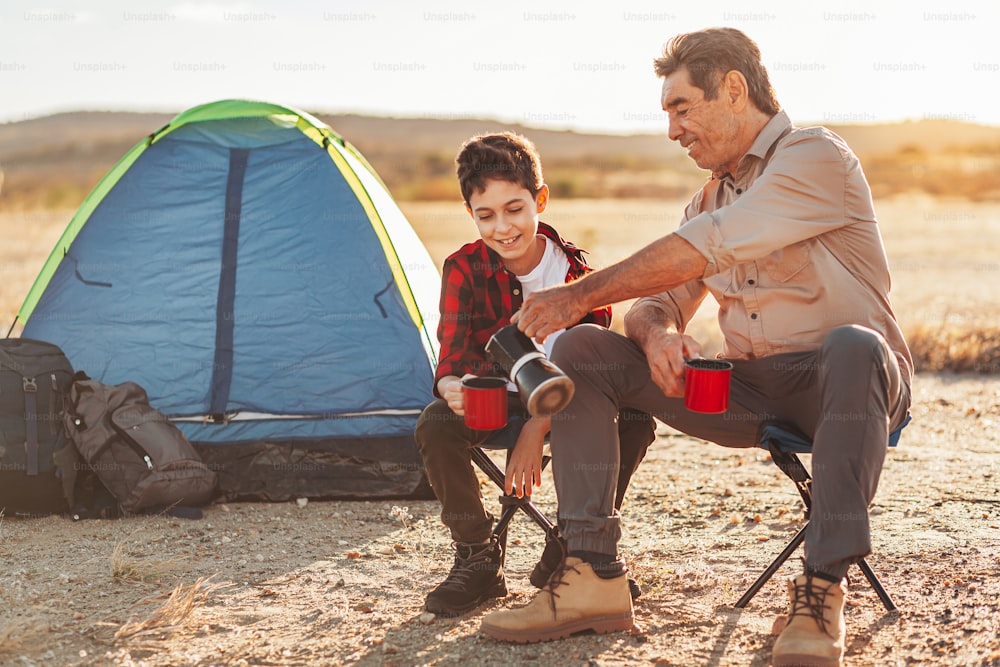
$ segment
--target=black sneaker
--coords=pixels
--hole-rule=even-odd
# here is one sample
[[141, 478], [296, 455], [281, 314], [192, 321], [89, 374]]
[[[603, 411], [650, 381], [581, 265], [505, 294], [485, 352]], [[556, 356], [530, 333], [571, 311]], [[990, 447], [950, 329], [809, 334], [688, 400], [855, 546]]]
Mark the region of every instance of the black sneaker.
[[443, 616], [458, 616], [470, 611], [488, 599], [507, 596], [507, 589], [502, 564], [502, 547], [495, 540], [488, 543], [454, 543], [456, 554], [453, 566], [446, 579], [428, 594], [425, 601], [425, 610]]
[[[530, 584], [539, 589], [544, 588], [552, 574], [559, 566], [566, 555], [566, 542], [556, 533], [547, 536], [544, 550], [540, 559], [533, 569], [529, 577]], [[628, 583], [631, 597], [634, 601], [642, 595], [642, 589], [633, 577], [629, 576]]]

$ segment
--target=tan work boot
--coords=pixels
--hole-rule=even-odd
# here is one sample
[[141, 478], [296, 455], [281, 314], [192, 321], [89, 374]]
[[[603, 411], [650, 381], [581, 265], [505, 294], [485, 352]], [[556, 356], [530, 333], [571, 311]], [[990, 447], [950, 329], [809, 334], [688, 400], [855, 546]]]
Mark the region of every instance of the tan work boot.
[[580, 558], [568, 557], [552, 575], [547, 584], [530, 603], [520, 608], [497, 610], [485, 616], [480, 631], [496, 639], [519, 643], [546, 641], [567, 637], [572, 634], [589, 630], [600, 633], [628, 630], [633, 627], [633, 608], [627, 578], [624, 574], [610, 579], [603, 579], [595, 574], [590, 564], [583, 562]]
[[846, 591], [846, 581], [835, 583], [823, 579], [802, 574], [788, 581], [790, 608], [786, 625], [774, 645], [772, 652], [772, 666], [777, 667], [840, 667], [845, 645], [845, 623], [843, 614]]

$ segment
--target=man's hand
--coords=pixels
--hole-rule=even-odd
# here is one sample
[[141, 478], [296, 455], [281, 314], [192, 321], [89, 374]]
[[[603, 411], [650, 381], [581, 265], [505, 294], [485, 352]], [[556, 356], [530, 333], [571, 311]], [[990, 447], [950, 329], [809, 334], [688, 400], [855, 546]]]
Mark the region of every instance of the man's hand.
[[462, 382], [460, 378], [452, 375], [443, 377], [439, 380], [437, 385], [438, 391], [441, 396], [447, 403], [449, 407], [455, 414], [460, 416], [464, 415], [464, 395], [462, 389]]
[[512, 316], [511, 321], [527, 336], [542, 344], [548, 335], [574, 325], [591, 312], [572, 283], [537, 291], [527, 298], [519, 310]]
[[594, 308], [667, 290], [704, 275], [708, 260], [687, 241], [673, 232], [657, 240], [624, 259], [609, 267], [594, 271], [573, 282], [537, 292], [530, 296], [511, 320], [520, 330], [540, 343], [550, 334], [575, 324]]
[[549, 431], [551, 421], [550, 418], [530, 418], [522, 429], [508, 462], [505, 478], [505, 494], [515, 493], [517, 497], [530, 496], [532, 492], [532, 486], [541, 487], [542, 458], [545, 436]]
[[647, 336], [642, 346], [650, 367], [651, 378], [667, 397], [680, 397], [684, 396], [684, 359], [700, 357], [702, 349], [700, 344], [688, 335], [665, 332]]

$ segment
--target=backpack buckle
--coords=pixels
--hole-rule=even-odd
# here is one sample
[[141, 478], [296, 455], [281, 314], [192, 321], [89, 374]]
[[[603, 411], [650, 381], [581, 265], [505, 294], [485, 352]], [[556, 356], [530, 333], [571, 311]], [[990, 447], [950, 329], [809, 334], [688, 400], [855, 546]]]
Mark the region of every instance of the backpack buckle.
[[35, 378], [31, 378], [23, 377], [23, 388], [24, 392], [29, 393], [36, 393], [38, 388]]

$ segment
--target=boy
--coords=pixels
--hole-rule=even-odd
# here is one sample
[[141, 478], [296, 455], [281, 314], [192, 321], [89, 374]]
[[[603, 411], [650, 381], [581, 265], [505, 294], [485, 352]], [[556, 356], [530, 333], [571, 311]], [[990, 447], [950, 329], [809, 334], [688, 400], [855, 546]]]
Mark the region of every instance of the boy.
[[[433, 393], [439, 398], [424, 409], [414, 432], [432, 488], [442, 504], [442, 522], [450, 529], [457, 555], [448, 578], [426, 596], [426, 610], [449, 617], [466, 613], [486, 600], [508, 594], [503, 571], [503, 546], [492, 538], [493, 517], [484, 507], [470, 452], [497, 432], [471, 429], [465, 426], [461, 378], [467, 375], [503, 377], [503, 372], [486, 358], [485, 345], [494, 333], [508, 324], [528, 293], [574, 280], [590, 270], [579, 249], [562, 239], [554, 229], [538, 220], [549, 198], [536, 148], [527, 138], [509, 132], [471, 137], [457, 155], [457, 174], [466, 209], [473, 218], [481, 238], [460, 248], [444, 261], [438, 333], [441, 348]], [[551, 419], [530, 417], [515, 391], [507, 393], [511, 425], [524, 421], [506, 471], [505, 492], [530, 495], [532, 485], [540, 485], [542, 450]], [[615, 506], [620, 506], [628, 482], [655, 436], [653, 420], [642, 412], [620, 414], [621, 465]], [[549, 540], [530, 581], [541, 588], [561, 561], [562, 547], [559, 540]], [[610, 326], [611, 307], [601, 307], [579, 321]], [[547, 352], [551, 352], [551, 345], [558, 333], [547, 340]]]

